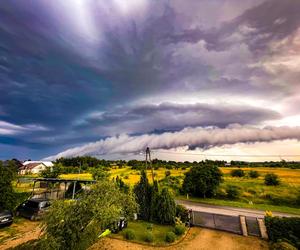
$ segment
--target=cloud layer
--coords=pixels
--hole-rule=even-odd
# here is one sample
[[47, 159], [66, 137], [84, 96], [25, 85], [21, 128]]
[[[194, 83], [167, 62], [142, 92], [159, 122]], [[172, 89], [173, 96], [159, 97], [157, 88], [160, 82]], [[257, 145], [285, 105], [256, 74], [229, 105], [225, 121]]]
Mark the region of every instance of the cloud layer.
[[120, 154], [137, 153], [145, 151], [146, 147], [150, 147], [152, 149], [168, 149], [187, 146], [192, 149], [199, 147], [202, 148], [206, 148], [230, 144], [243, 143], [266, 142], [277, 140], [296, 139], [300, 140], [300, 127], [266, 127], [261, 129], [257, 128], [240, 126], [231, 126], [223, 129], [217, 128], [211, 128], [207, 129], [201, 128], [187, 128], [177, 132], [168, 132], [160, 134], [152, 134], [136, 136], [121, 135], [116, 137], [112, 137], [82, 146], [69, 149], [46, 159], [51, 160], [62, 157], [70, 157], [82, 155], [87, 155], [100, 156], [112, 154]]
[[26, 3], [15, 0], [2, 0], [0, 8], [0, 107], [0, 141], [3, 157], [23, 156], [24, 148], [30, 152], [28, 157], [42, 157], [69, 148], [125, 133], [131, 136], [155, 136], [167, 131], [178, 132], [188, 128], [217, 126], [221, 130], [232, 124], [249, 125], [259, 128], [267, 124], [275, 124], [300, 114], [297, 108], [300, 98], [300, 2], [295, 0], [208, 0], [196, 1], [164, 0], [160, 1], [142, 0], [130, 1], [76, 0], [34, 0]]

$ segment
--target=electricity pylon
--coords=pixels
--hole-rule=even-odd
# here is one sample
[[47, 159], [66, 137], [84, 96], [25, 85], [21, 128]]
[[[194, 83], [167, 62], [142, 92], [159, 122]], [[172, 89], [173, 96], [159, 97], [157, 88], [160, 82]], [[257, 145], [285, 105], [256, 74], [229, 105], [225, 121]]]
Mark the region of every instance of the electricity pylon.
[[148, 146], [146, 149], [146, 162], [145, 160], [146, 164], [146, 171], [148, 167], [148, 160], [149, 162], [149, 163], [152, 175], [152, 180], [154, 184], [154, 174], [152, 165], [151, 156], [150, 148]]

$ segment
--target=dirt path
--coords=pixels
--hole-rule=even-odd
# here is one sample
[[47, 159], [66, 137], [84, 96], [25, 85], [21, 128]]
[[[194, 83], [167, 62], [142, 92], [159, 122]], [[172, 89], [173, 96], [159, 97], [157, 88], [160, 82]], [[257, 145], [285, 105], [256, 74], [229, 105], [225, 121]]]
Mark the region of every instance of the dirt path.
[[41, 230], [38, 222], [31, 222], [29, 221], [25, 223], [21, 223], [20, 225], [12, 225], [11, 227], [15, 226], [14, 227], [14, 231], [15, 229], [17, 233], [11, 238], [7, 240], [6, 240], [0, 244], [0, 248], [1, 250], [5, 250], [11, 248], [16, 247], [16, 246], [31, 240], [36, 239], [39, 237]]
[[195, 227], [190, 229], [185, 239], [176, 245], [174, 245], [167, 247], [154, 247], [137, 244], [121, 240], [116, 239], [108, 238], [101, 240], [92, 246], [89, 250], [117, 250], [121, 249], [140, 250], [168, 249], [169, 250], [184, 250], [188, 249], [195, 250], [251, 250], [265, 250], [269, 249], [267, 242], [255, 237], [245, 237], [229, 233], [206, 229], [198, 228]]

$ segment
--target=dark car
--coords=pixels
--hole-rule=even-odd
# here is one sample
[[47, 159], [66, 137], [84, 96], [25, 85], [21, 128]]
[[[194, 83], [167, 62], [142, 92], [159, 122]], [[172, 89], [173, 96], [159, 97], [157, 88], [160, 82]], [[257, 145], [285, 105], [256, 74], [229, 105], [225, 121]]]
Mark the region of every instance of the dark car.
[[31, 199], [26, 201], [18, 207], [16, 211], [16, 215], [21, 216], [27, 218], [31, 220], [37, 220], [41, 218], [45, 213], [48, 209], [51, 204], [49, 200], [45, 199]]
[[1, 210], [0, 208], [0, 226], [8, 226], [12, 224], [13, 220], [13, 215], [11, 211], [5, 210]]

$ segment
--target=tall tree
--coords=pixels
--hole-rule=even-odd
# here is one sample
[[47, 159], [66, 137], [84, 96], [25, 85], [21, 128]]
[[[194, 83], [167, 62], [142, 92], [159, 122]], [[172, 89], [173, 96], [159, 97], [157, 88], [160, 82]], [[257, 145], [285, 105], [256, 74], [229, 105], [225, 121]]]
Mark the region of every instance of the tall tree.
[[151, 185], [150, 185], [145, 171], [143, 169], [141, 172], [141, 176], [140, 180], [134, 187], [134, 191], [136, 198], [136, 200], [139, 205], [139, 218], [144, 220], [149, 221], [151, 216], [151, 207], [152, 193], [152, 189]]
[[162, 224], [173, 224], [175, 219], [176, 213], [176, 204], [174, 198], [167, 188], [163, 188], [161, 192], [156, 199], [156, 205], [155, 203], [156, 211], [156, 215], [155, 217], [156, 221]]

